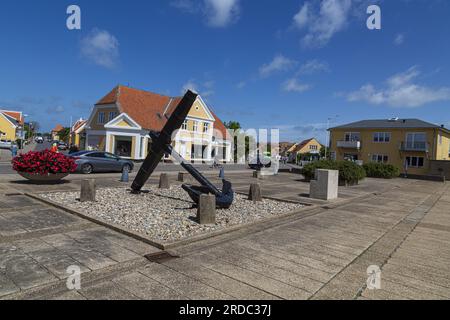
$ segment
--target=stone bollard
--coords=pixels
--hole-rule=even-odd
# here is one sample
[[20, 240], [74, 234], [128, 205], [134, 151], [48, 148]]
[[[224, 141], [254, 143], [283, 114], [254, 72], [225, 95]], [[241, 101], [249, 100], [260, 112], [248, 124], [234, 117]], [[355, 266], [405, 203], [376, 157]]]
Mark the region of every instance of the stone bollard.
[[95, 180], [91, 179], [85, 179], [87, 180], [82, 180], [81, 185], [80, 202], [95, 202], [96, 200], [96, 185]]
[[180, 182], [184, 182], [185, 180], [185, 173], [181, 172], [178, 173], [178, 177], [177, 181]]
[[128, 167], [124, 167], [122, 171], [122, 173], [121, 177], [120, 182], [128, 183], [129, 181], [129, 174]]
[[262, 200], [262, 194], [260, 185], [256, 183], [250, 185], [250, 188], [248, 196], [248, 200], [253, 201], [254, 203], [263, 201]]
[[201, 224], [214, 224], [216, 223], [215, 219], [216, 213], [216, 197], [213, 195], [206, 194], [202, 194], [201, 196], [200, 194], [200, 199], [197, 212], [197, 221]]
[[162, 173], [160, 176], [159, 187], [161, 189], [168, 189], [170, 188], [168, 175], [166, 173]]
[[261, 171], [257, 170], [253, 172], [253, 178], [260, 179], [261, 179], [262, 175], [261, 177]]
[[315, 180], [312, 180], [310, 184], [310, 197], [314, 199], [327, 200], [333, 200], [338, 198], [338, 191], [339, 171], [335, 170], [328, 170], [318, 169], [315, 173]]

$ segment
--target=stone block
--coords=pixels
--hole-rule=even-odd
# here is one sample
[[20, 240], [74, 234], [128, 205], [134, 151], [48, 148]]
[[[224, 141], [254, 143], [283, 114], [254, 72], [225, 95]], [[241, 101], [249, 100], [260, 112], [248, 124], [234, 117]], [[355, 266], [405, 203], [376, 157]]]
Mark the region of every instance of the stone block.
[[85, 179], [87, 180], [82, 180], [81, 184], [80, 201], [81, 202], [92, 202], [96, 201], [96, 185], [95, 180], [91, 179]]
[[261, 171], [255, 170], [257, 171], [253, 171], [253, 178], [260, 179], [262, 178]]
[[333, 200], [338, 198], [338, 189], [339, 175], [339, 171], [335, 170], [330, 170], [318, 169], [315, 173], [315, 180], [312, 180], [310, 184], [310, 197], [314, 199], [327, 200]]
[[160, 176], [159, 187], [161, 189], [169, 189], [170, 187], [168, 175], [164, 173], [163, 172]]
[[200, 196], [200, 199], [197, 212], [197, 221], [201, 224], [215, 224], [216, 222], [215, 218], [216, 214], [216, 197], [213, 195], [210, 195], [204, 194]]
[[248, 200], [255, 202], [259, 202], [262, 201], [262, 194], [260, 185], [256, 183], [252, 184], [251, 183], [249, 191]]

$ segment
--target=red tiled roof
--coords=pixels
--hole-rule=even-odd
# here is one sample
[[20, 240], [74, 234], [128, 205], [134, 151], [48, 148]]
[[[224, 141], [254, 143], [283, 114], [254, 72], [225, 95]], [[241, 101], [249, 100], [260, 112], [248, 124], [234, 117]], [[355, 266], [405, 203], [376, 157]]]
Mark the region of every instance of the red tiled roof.
[[64, 129], [62, 125], [58, 124], [56, 126], [52, 131], [53, 132], [57, 132], [55, 133], [59, 132]]
[[0, 113], [3, 113], [14, 119], [21, 125], [25, 124], [24, 123], [24, 119], [22, 115], [22, 112], [14, 111], [12, 111], [0, 110]]
[[76, 131], [81, 127], [88, 121], [84, 120], [78, 120], [73, 126], [72, 131], [74, 132]]
[[[150, 130], [161, 131], [167, 121], [168, 118], [178, 105], [182, 98], [183, 97], [170, 97], [146, 91], [119, 85], [115, 88], [99, 101], [95, 105], [117, 104], [121, 113], [125, 113], [138, 123], [143, 128]], [[228, 136], [226, 128], [220, 119], [213, 113], [216, 120], [214, 126], [221, 132], [224, 137]]]

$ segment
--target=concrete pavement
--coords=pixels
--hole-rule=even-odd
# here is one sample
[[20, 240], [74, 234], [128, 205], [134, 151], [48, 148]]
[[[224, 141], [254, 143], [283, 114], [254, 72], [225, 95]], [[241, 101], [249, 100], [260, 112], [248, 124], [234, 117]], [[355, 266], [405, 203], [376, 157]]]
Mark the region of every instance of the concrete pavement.
[[[4, 299], [254, 299], [448, 299], [450, 295], [450, 253], [447, 248], [450, 241], [449, 184], [410, 180], [382, 180], [368, 179], [359, 186], [340, 189], [343, 202], [321, 203], [304, 214], [287, 218], [258, 229], [241, 230], [179, 248], [170, 253], [180, 257], [154, 263], [145, 259], [143, 255], [160, 252], [155, 248], [22, 196], [0, 196], [0, 296]], [[307, 184], [298, 181], [296, 176], [285, 174], [260, 181], [265, 192], [273, 196], [308, 200], [303, 195]], [[74, 264], [80, 266], [82, 273], [82, 290], [69, 291], [66, 286], [66, 267]], [[367, 267], [374, 265], [381, 267], [381, 290], [367, 290]], [[250, 177], [239, 175], [229, 175], [238, 190], [247, 190]], [[8, 183], [1, 184], [5, 193], [12, 192]], [[77, 188], [76, 181], [58, 187]], [[116, 182], [104, 179], [99, 185], [106, 186]], [[154, 177], [149, 183], [158, 183]]]

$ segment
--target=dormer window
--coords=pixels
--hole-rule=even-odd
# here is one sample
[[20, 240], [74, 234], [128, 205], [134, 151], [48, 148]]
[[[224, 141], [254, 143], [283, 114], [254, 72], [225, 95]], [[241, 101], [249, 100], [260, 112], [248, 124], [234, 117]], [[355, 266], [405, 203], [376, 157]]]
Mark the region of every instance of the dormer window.
[[103, 112], [99, 112], [98, 115], [98, 124], [104, 124], [105, 122], [105, 113]]

